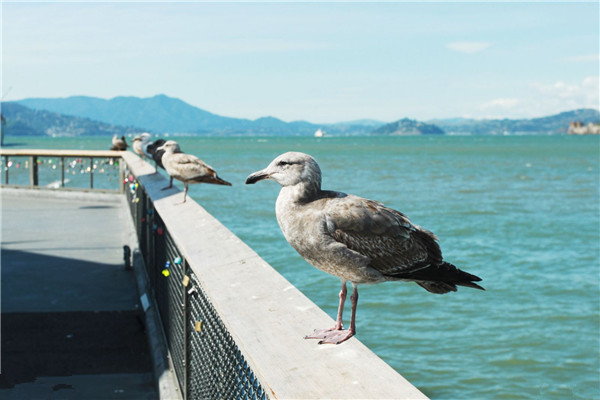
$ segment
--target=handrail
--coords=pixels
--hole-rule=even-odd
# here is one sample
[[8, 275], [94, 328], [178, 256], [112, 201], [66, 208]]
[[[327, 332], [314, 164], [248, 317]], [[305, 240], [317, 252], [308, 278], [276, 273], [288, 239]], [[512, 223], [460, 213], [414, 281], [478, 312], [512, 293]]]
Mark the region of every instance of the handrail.
[[[120, 159], [124, 152], [120, 151], [84, 150], [71, 150], [31, 149], [8, 149], [0, 148], [0, 157], [4, 157], [4, 163], [5, 167], [4, 176], [4, 182], [3, 186], [14, 186], [16, 187], [24, 185], [11, 185], [9, 182], [9, 170], [8, 166], [10, 157], [29, 157], [29, 163], [31, 167], [29, 170], [29, 187], [38, 187], [39, 181], [38, 157], [47, 157], [60, 158], [61, 177], [60, 184], [60, 189], [65, 189], [65, 158], [86, 158], [90, 160], [90, 169], [89, 173], [90, 177], [89, 184], [89, 189], [94, 189], [94, 170], [93, 163], [95, 158], [103, 158]], [[119, 174], [119, 179], [120, 183], [117, 191], [123, 192], [122, 166], [120, 167]]]
[[[162, 190], [167, 182], [153, 167], [130, 152], [122, 154], [132, 179], [129, 193], [132, 212], [137, 225], [140, 245], [157, 298], [178, 379], [185, 399], [197, 396], [194, 384], [215, 385], [216, 394], [207, 397], [228, 398], [236, 393], [219, 387], [219, 379], [225, 379], [227, 363], [234, 363], [234, 384], [249, 387], [253, 396], [261, 398], [366, 398], [425, 399], [424, 395], [356, 338], [337, 346], [319, 346], [313, 341], [304, 340], [303, 335], [309, 327], [334, 325], [333, 320], [236, 236], [192, 199], [180, 205], [179, 189]], [[202, 347], [205, 342], [220, 349], [229, 348], [229, 340], [213, 332], [224, 328], [234, 344], [231, 350], [234, 360], [203, 360], [206, 350]], [[218, 371], [200, 379], [188, 370], [191, 363], [202, 364], [213, 362]], [[218, 324], [204, 321], [217, 318]]]
[[55, 157], [95, 157], [120, 158], [123, 154], [127, 153], [126, 151], [98, 150], [71, 150], [59, 149], [55, 150], [51, 149], [10, 149], [0, 148], [0, 156], [32, 156]]

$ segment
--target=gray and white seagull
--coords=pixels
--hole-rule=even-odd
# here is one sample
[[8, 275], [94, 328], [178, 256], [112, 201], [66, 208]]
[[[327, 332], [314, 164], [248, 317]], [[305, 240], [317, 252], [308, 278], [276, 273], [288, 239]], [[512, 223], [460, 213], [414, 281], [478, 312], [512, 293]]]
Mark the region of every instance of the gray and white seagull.
[[[405, 214], [386, 207], [381, 203], [356, 196], [334, 191], [321, 190], [321, 171], [316, 161], [310, 155], [297, 152], [288, 152], [277, 157], [264, 169], [248, 176], [245, 184], [252, 184], [265, 179], [271, 179], [283, 186], [276, 201], [276, 217], [286, 239], [298, 253], [316, 268], [340, 278], [342, 285], [336, 322], [333, 328], [316, 330], [305, 338], [322, 340], [318, 343], [341, 343], [356, 334], [355, 320], [358, 298], [357, 285], [394, 281], [414, 281], [429, 292], [441, 294], [457, 290], [457, 285], [484, 290], [474, 282], [482, 280], [478, 277], [463, 271], [444, 261], [436, 237], [433, 233], [413, 224]], [[344, 330], [342, 317], [347, 291], [347, 281], [352, 284], [350, 329]]]
[[207, 183], [211, 184], [231, 186], [232, 184], [220, 178], [212, 167], [193, 155], [182, 152], [177, 142], [169, 140], [156, 150], [162, 152], [161, 161], [165, 169], [170, 176], [170, 184], [162, 190], [171, 189], [173, 177], [174, 178], [184, 183], [184, 195], [182, 204], [186, 202], [189, 183]]

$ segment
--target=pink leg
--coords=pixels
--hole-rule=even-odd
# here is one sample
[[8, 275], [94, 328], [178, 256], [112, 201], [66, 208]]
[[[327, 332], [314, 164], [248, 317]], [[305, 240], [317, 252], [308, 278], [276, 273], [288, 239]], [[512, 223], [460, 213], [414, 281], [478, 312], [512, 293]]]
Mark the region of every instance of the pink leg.
[[356, 334], [355, 321], [356, 308], [358, 297], [358, 293], [356, 285], [353, 284], [353, 292], [351, 296], [352, 311], [351, 314], [351, 327], [347, 330], [343, 330], [343, 323], [342, 318], [344, 305], [347, 293], [346, 282], [342, 281], [342, 289], [339, 296], [340, 300], [335, 328], [327, 329], [317, 329], [312, 334], [305, 336], [305, 339], [321, 339], [320, 344], [330, 343], [333, 344], [338, 344], [343, 342]]
[[160, 190], [166, 190], [172, 188], [173, 179], [174, 178], [170, 177], [170, 181], [169, 186], [163, 188]]
[[339, 300], [338, 312], [336, 322], [336, 324], [333, 330], [342, 330], [343, 328], [343, 311], [345, 302], [347, 295], [347, 291], [346, 282], [342, 282], [342, 286], [341, 290], [339, 294], [340, 302]]
[[186, 201], [187, 194], [188, 190], [188, 185], [186, 182], [184, 185], [185, 189], [184, 190], [184, 195], [183, 202], [181, 203], [185, 203]]
[[353, 292], [350, 298], [351, 298], [351, 317], [350, 330], [352, 333], [352, 335], [356, 334], [356, 327], [355, 323], [357, 307], [358, 299], [358, 292], [357, 285], [353, 284]]
[[184, 183], [184, 197], [182, 202], [178, 203], [175, 204], [178, 205], [182, 204], [186, 202], [186, 200], [188, 189], [188, 184], [186, 183]]

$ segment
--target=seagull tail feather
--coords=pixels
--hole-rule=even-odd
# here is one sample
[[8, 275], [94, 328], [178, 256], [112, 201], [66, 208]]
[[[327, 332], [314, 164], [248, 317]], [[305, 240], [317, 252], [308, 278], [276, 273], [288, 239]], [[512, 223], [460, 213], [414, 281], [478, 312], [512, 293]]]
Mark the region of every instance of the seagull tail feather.
[[463, 286], [481, 290], [486, 290], [482, 287], [474, 282], [482, 281], [479, 277], [459, 269], [452, 264], [445, 262], [438, 265], [431, 265], [427, 267], [408, 274], [407, 278], [413, 280], [423, 288], [433, 293], [442, 294], [457, 290], [456, 285]]
[[231, 183], [224, 180], [217, 176], [215, 176], [209, 183], [220, 185], [232, 186], [232, 184]]

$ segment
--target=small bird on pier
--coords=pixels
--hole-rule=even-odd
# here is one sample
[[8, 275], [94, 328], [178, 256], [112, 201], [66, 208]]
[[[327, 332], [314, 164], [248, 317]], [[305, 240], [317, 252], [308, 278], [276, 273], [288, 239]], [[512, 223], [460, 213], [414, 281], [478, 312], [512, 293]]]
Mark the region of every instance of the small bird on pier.
[[150, 136], [152, 136], [148, 133], [142, 133], [141, 135], [137, 136], [135, 136], [132, 142], [132, 146], [135, 153], [139, 155], [142, 158], [147, 157], [146, 152], [144, 151], [147, 146], [151, 144]]
[[162, 156], [164, 153], [164, 149], [159, 148], [167, 142], [162, 139], [158, 139], [152, 143], [148, 144], [144, 150], [144, 152], [148, 158], [152, 158], [155, 163], [155, 173], [159, 172], [158, 171], [158, 167], [165, 169], [162, 163]]
[[[474, 282], [481, 281], [479, 277], [463, 271], [443, 260], [437, 238], [433, 233], [413, 224], [406, 215], [385, 206], [381, 203], [353, 195], [334, 191], [321, 190], [321, 171], [315, 159], [306, 153], [288, 152], [277, 157], [264, 169], [248, 176], [245, 184], [252, 184], [265, 179], [274, 180], [282, 186], [276, 202], [276, 217], [286, 239], [297, 252], [316, 268], [340, 278], [342, 285], [336, 322], [334, 328], [316, 330], [305, 338], [322, 340], [318, 343], [340, 343], [357, 334], [355, 322], [358, 297], [357, 285], [394, 281], [413, 281], [431, 293], [442, 294], [457, 290], [457, 285], [485, 290]], [[347, 292], [347, 281], [352, 284], [350, 329], [343, 330], [343, 310]]]
[[184, 153], [180, 149], [179, 145], [174, 141], [167, 141], [159, 148], [165, 151], [161, 159], [166, 171], [171, 177], [171, 182], [169, 186], [162, 189], [166, 189], [172, 187], [172, 177], [183, 182], [185, 186], [183, 203], [185, 203], [187, 195], [189, 183], [206, 183], [231, 186], [232, 184], [220, 178], [212, 167], [206, 164], [196, 156]]
[[117, 151], [124, 151], [126, 150], [128, 146], [125, 139], [125, 135], [120, 138], [115, 134], [112, 139], [112, 145], [110, 149], [110, 150]]

